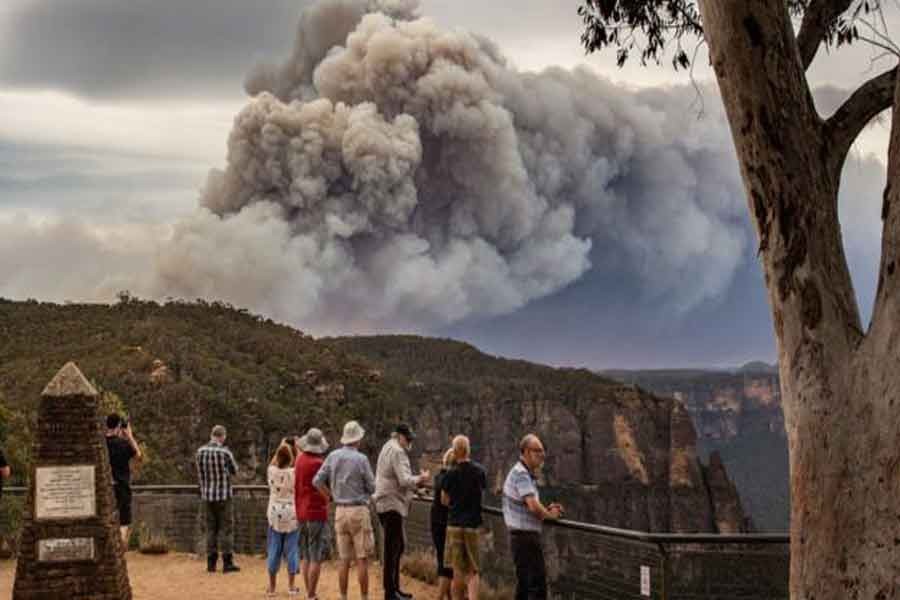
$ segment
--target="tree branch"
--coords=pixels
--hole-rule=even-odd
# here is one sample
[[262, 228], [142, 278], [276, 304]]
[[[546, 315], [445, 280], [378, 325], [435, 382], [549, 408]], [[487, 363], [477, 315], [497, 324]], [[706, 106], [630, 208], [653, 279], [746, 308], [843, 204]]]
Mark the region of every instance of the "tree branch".
[[876, 347], [884, 348], [893, 354], [900, 332], [900, 321], [897, 317], [900, 306], [900, 78], [898, 78], [894, 90], [894, 106], [887, 167], [887, 184], [884, 193], [882, 212], [883, 227], [882, 242], [882, 251], [878, 285], [870, 332], [876, 339]]
[[840, 169], [851, 146], [864, 127], [876, 116], [893, 105], [895, 84], [899, 68], [895, 67], [871, 79], [856, 90], [825, 124], [825, 133], [834, 149], [833, 157], [837, 160], [833, 167]]
[[808, 69], [822, 43], [825, 39], [838, 17], [849, 9], [854, 0], [814, 0], [805, 11], [797, 38], [798, 45], [802, 62], [804, 69]]

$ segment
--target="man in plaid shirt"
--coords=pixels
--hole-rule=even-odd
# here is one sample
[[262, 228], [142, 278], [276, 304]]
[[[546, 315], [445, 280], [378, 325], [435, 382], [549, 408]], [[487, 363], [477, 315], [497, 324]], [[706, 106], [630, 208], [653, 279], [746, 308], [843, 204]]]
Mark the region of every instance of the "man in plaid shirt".
[[208, 572], [215, 572], [218, 559], [218, 551], [220, 546], [223, 554], [223, 573], [234, 572], [241, 570], [233, 563], [234, 517], [232, 502], [233, 492], [231, 479], [237, 472], [237, 465], [232, 453], [224, 444], [226, 437], [226, 428], [218, 424], [212, 430], [210, 442], [199, 449], [196, 455], [196, 463], [201, 497], [206, 511], [208, 566]]

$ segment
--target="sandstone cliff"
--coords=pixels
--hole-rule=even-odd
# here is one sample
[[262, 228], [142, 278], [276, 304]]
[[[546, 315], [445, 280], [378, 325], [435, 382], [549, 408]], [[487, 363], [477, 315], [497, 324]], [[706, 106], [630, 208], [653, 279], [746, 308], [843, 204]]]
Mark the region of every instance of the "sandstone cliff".
[[[654, 396], [636, 387], [617, 383], [583, 370], [559, 369], [490, 357], [463, 343], [406, 336], [380, 336], [328, 340], [345, 351], [350, 349], [380, 363], [386, 374], [398, 374], [412, 379], [415, 393], [406, 417], [421, 431], [415, 449], [423, 465], [435, 466], [453, 434], [465, 433], [471, 437], [474, 457], [487, 468], [494, 492], [498, 493], [506, 473], [517, 458], [517, 442], [525, 432], [538, 432], [548, 451], [543, 476], [546, 498], [563, 501], [571, 518], [637, 530], [686, 532], [743, 530], [747, 527], [736, 490], [720, 483], [728, 480], [721, 463], [708, 471], [698, 462], [695, 431], [690, 416], [678, 400]], [[707, 482], [707, 471], [715, 477]]]
[[778, 375], [774, 367], [760, 363], [751, 363], [734, 372], [690, 370], [608, 371], [603, 374], [624, 382], [635, 384], [657, 395], [671, 397], [682, 401], [690, 414], [698, 434], [697, 448], [703, 457], [715, 451], [739, 490], [744, 509], [760, 530], [787, 531], [789, 524], [790, 502], [788, 455]]

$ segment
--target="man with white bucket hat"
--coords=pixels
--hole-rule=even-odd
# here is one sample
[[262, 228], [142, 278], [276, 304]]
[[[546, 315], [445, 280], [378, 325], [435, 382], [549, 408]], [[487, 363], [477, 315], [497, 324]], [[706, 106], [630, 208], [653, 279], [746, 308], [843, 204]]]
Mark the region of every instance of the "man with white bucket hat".
[[357, 421], [349, 421], [344, 427], [341, 443], [342, 447], [328, 455], [312, 482], [322, 494], [336, 504], [335, 517], [335, 529], [340, 560], [339, 581], [341, 600], [347, 600], [350, 563], [355, 560], [360, 591], [362, 600], [368, 600], [368, 557], [374, 553], [374, 536], [368, 504], [375, 487], [374, 475], [367, 457], [359, 451], [359, 444], [366, 433]]

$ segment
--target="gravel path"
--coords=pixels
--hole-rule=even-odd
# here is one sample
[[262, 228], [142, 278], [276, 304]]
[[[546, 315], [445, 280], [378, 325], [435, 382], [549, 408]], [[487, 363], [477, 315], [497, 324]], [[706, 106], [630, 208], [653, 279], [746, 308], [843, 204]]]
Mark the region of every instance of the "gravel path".
[[[205, 569], [205, 559], [201, 561], [189, 554], [171, 554], [160, 556], [152, 556], [129, 552], [127, 558], [129, 573], [135, 600], [241, 600], [264, 598], [267, 578], [264, 560], [258, 557], [236, 556], [235, 561], [243, 570], [237, 574], [206, 574]], [[339, 600], [336, 567], [329, 562], [324, 568], [318, 594], [320, 600]], [[0, 598], [11, 598], [15, 566], [14, 561], [0, 561]], [[437, 596], [436, 590], [420, 582], [404, 577], [404, 589], [413, 594], [416, 600], [431, 600]], [[380, 565], [376, 563], [370, 573], [370, 600], [379, 600], [384, 597], [381, 585]], [[284, 570], [279, 574], [277, 597], [287, 599], [287, 576]], [[359, 594], [353, 570], [351, 571], [350, 600], [359, 600]]]

